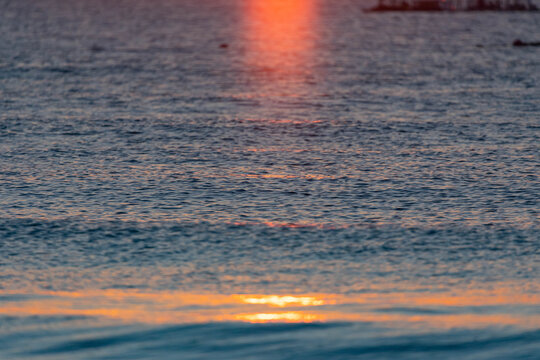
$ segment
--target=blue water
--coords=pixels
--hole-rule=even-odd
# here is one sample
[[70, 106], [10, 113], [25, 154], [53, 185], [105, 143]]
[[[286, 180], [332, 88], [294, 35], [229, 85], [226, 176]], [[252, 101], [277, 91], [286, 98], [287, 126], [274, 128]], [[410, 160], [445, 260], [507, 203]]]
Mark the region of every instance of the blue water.
[[[76, 359], [80, 358], [101, 359], [137, 359], [141, 358], [186, 359], [211, 359], [216, 358], [241, 359], [349, 359], [353, 358], [372, 359], [390, 358], [416, 359], [436, 356], [443, 359], [454, 359], [458, 357], [466, 359], [535, 359], [539, 350], [538, 341], [540, 337], [539, 331], [512, 332], [452, 330], [444, 333], [429, 333], [388, 336], [387, 332], [371, 325], [358, 324], [307, 324], [271, 325], [219, 324], [174, 326], [155, 329], [121, 327], [85, 329], [75, 328], [68, 334], [54, 328], [44, 333], [15, 332], [9, 340], [12, 345], [26, 349], [19, 353], [2, 352], [9, 358]], [[75, 319], [65, 319], [54, 324], [62, 327]], [[50, 326], [51, 319], [41, 320]]]
[[[0, 0], [0, 359], [412, 359], [438, 357], [442, 359], [536, 359], [540, 353], [540, 211], [538, 206], [540, 158], [540, 47], [512, 47], [513, 40], [540, 41], [540, 15], [535, 13], [362, 13], [371, 4], [348, 0], [134, 0], [126, 1], [78, 0]], [[239, 309], [237, 319], [230, 299], [218, 303], [176, 304], [180, 294], [230, 295], [235, 294], [290, 295], [321, 294], [330, 298], [311, 315], [298, 303], [271, 311], [303, 313], [268, 323], [246, 323], [240, 315], [256, 306]]]

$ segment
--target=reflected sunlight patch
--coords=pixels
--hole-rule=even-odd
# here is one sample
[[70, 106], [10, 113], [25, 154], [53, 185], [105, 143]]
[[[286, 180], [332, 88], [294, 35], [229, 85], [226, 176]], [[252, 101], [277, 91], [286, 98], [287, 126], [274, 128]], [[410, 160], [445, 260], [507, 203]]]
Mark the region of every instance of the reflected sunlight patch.
[[310, 314], [301, 312], [287, 312], [283, 313], [267, 313], [245, 314], [238, 315], [235, 320], [237, 320], [255, 323], [278, 322], [308, 322], [321, 321], [322, 317], [314, 314]]
[[282, 307], [293, 305], [302, 306], [317, 306], [325, 304], [322, 299], [318, 299], [314, 297], [285, 296], [270, 295], [272, 296], [246, 297], [241, 296], [241, 298], [245, 303], [252, 304], [264, 304], [273, 306]]
[[255, 323], [274, 322], [359, 322], [392, 323], [399, 326], [414, 327], [451, 328], [455, 327], [470, 328], [490, 326], [512, 326], [533, 329], [540, 321], [540, 296], [535, 290], [536, 283], [520, 284], [500, 283], [487, 290], [465, 289], [438, 292], [420, 291], [412, 284], [409, 291], [401, 290], [377, 289], [355, 294], [201, 294], [171, 291], [142, 292], [138, 290], [122, 289], [67, 291], [48, 291], [38, 290], [22, 292], [0, 290], [0, 314], [14, 316], [86, 316], [94, 318], [111, 319], [127, 323], [170, 324], [242, 321]]

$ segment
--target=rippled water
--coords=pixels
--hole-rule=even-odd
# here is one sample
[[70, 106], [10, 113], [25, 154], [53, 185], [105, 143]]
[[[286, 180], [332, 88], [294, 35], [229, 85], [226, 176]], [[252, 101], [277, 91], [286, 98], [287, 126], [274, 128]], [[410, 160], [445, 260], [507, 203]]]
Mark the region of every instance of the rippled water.
[[539, 239], [540, 48], [512, 48], [513, 40], [537, 41], [540, 34], [540, 15], [532, 13], [363, 14], [362, 9], [370, 4], [348, 0], [139, 0], [124, 1], [0, 0], [0, 359], [207, 359], [306, 359], [393, 358], [534, 359], [540, 351]]

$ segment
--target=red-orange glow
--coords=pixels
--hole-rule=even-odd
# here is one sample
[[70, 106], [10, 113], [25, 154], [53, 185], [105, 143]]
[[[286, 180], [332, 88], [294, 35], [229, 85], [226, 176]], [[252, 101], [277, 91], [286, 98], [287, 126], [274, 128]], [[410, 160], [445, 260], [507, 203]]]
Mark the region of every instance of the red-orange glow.
[[306, 62], [311, 61], [312, 55], [315, 8], [315, 0], [248, 0], [246, 19], [247, 23], [247, 33], [249, 37], [247, 56], [246, 60], [248, 68], [255, 72], [268, 75], [277, 74], [279, 79], [273, 78], [273, 81], [277, 81], [280, 85], [279, 89], [268, 90], [273, 93], [278, 92], [294, 96], [299, 89], [289, 83], [297, 81], [306, 70]]
[[328, 176], [317, 174], [305, 174], [301, 175], [285, 174], [276, 173], [258, 174], [253, 174], [246, 173], [242, 174], [230, 174], [230, 176], [239, 177], [249, 178], [272, 179], [298, 179], [298, 178], [314, 180], [335, 179], [338, 177], [336, 176]]
[[249, 222], [233, 222], [232, 224], [237, 226], [252, 225], [262, 225], [274, 228], [288, 228], [292, 229], [297, 228], [310, 228], [327, 229], [331, 229], [346, 228], [348, 225], [341, 225], [339, 226], [321, 223], [313, 223], [299, 222], [295, 223], [289, 222], [280, 222], [264, 221], [259, 223]]
[[286, 223], [276, 222], [266, 221], [268, 222], [263, 222], [264, 225], [271, 227], [277, 227], [284, 228], [282, 227], [291, 228], [304, 228], [308, 227], [325, 228], [324, 224], [312, 223]]

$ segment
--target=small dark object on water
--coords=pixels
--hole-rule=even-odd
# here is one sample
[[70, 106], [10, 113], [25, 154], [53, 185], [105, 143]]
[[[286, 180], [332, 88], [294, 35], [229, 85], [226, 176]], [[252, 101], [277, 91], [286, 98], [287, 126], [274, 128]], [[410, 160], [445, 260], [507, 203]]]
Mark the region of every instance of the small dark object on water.
[[513, 43], [513, 46], [517, 47], [530, 46], [540, 46], [540, 42], [525, 42], [519, 39], [515, 39]]
[[93, 44], [90, 48], [91, 51], [94, 52], [101, 52], [105, 50], [106, 49], [96, 44]]
[[219, 47], [223, 49], [227, 48], [230, 46], [226, 43], [221, 43]]

